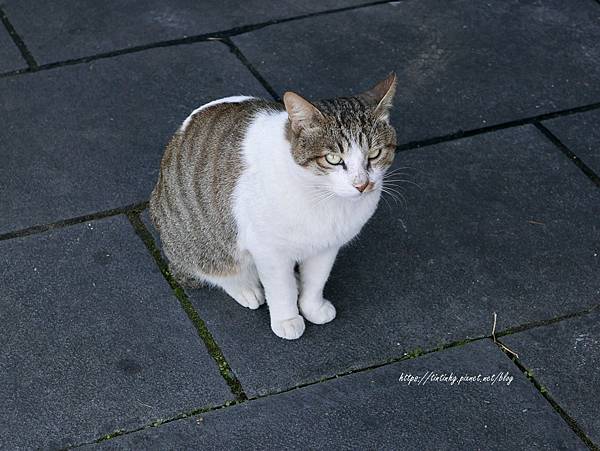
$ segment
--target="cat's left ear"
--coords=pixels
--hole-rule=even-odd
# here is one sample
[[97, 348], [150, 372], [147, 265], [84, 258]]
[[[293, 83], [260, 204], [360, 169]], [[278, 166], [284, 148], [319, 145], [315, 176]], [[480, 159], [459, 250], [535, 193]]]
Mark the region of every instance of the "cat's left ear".
[[388, 75], [388, 77], [376, 84], [373, 88], [359, 95], [362, 98], [374, 107], [374, 116], [379, 119], [389, 123], [389, 111], [392, 106], [393, 98], [395, 94], [397, 79], [396, 74], [393, 72]]

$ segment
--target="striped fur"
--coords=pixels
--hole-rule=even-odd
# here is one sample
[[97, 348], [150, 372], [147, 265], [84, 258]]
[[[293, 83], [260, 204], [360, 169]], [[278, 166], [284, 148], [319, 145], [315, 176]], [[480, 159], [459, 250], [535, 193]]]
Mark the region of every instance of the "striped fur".
[[187, 119], [185, 125], [173, 137], [167, 147], [161, 163], [159, 178], [150, 198], [150, 212], [153, 222], [160, 234], [163, 250], [169, 261], [171, 273], [186, 283], [197, 278], [196, 272], [223, 276], [237, 272], [236, 228], [232, 214], [231, 194], [242, 169], [240, 146], [247, 126], [256, 112], [271, 109], [282, 109], [281, 104], [255, 99], [237, 103], [219, 103], [198, 111]]

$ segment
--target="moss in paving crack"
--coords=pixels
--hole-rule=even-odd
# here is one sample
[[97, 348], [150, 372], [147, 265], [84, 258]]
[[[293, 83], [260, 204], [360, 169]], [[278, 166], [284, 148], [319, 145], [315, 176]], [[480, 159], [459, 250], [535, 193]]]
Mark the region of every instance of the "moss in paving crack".
[[105, 435], [99, 438], [96, 442], [97, 443], [111, 439], [125, 434], [127, 432], [123, 429], [118, 429], [113, 432]]
[[[527, 368], [526, 367], [524, 373], [528, 379], [534, 381], [534, 374], [532, 370]], [[513, 361], [517, 361], [515, 357], [513, 360]]]
[[436, 352], [445, 350], [450, 348], [462, 346], [466, 345], [478, 340], [482, 339], [484, 337], [477, 337], [475, 338], [468, 338], [448, 343], [447, 342], [443, 343], [441, 343], [430, 351], [424, 352], [427, 353]]
[[496, 344], [501, 351], [510, 358], [523, 374], [534, 386], [553, 408], [563, 419], [581, 440], [593, 451], [600, 451], [600, 448], [590, 439], [579, 425], [551, 396], [547, 388], [538, 381], [534, 375], [533, 371], [525, 366], [520, 360], [508, 351], [504, 344], [497, 340]]
[[126, 213], [133, 226], [135, 231], [142, 240], [155, 260], [165, 278], [173, 290], [181, 306], [195, 327], [199, 335], [207, 348], [209, 353], [218, 365], [220, 373], [229, 386], [237, 401], [242, 401], [247, 399], [240, 382], [234, 374], [216, 342], [204, 322], [200, 317], [183, 289], [170, 272], [167, 265], [161, 255], [160, 251], [156, 245], [152, 236], [141, 220], [139, 210]]
[[89, 442], [78, 445], [75, 447], [94, 443], [98, 443], [115, 438], [120, 436], [137, 432], [150, 428], [158, 427], [171, 422], [195, 416], [208, 412], [220, 409], [228, 406], [237, 404], [237, 401], [227, 401], [225, 404], [212, 407], [206, 407], [192, 410], [192, 411], [181, 413], [173, 417], [165, 419], [159, 418], [144, 426], [132, 430], [118, 429], [111, 433], [102, 436], [93, 442]]
[[528, 330], [534, 328], [551, 325], [562, 321], [585, 316], [599, 309], [600, 308], [600, 304], [595, 304], [583, 310], [548, 319], [535, 321], [528, 323], [512, 327], [496, 333], [496, 338], [499, 338]]
[[404, 353], [404, 358], [406, 359], [410, 359], [418, 357], [424, 354], [424, 351], [420, 348], [419, 347], [412, 350]]

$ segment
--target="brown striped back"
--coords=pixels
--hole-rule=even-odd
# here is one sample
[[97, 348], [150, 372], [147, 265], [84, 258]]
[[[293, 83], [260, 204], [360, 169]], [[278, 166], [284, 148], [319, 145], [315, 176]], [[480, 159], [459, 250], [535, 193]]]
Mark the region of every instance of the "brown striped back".
[[168, 144], [161, 163], [159, 179], [150, 198], [150, 211], [153, 222], [159, 231], [164, 251], [169, 260], [172, 270], [182, 278], [193, 277], [191, 270], [195, 268], [205, 274], [226, 275], [236, 272], [237, 266], [236, 239], [236, 229], [232, 211], [232, 194], [237, 180], [242, 170], [240, 147], [250, 121], [257, 112], [265, 110], [283, 110], [283, 106], [278, 103], [255, 99], [237, 103], [223, 103], [214, 105], [195, 114], [185, 129], [177, 132]]

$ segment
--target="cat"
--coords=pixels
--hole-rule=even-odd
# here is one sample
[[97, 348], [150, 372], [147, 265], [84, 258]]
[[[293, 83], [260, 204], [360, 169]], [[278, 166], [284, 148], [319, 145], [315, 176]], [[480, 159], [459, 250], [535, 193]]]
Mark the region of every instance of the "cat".
[[396, 88], [396, 77], [393, 73], [361, 95], [310, 102], [294, 92], [285, 92], [282, 103], [243, 96], [228, 97], [205, 104], [192, 113], [173, 136], [162, 159], [159, 178], [150, 198], [150, 215], [159, 233], [172, 275], [181, 281], [207, 283], [221, 288], [245, 308], [256, 309], [266, 301], [269, 307], [271, 330], [283, 339], [297, 339], [304, 333], [305, 320], [322, 325], [336, 318], [336, 310], [331, 302], [323, 298], [323, 289], [340, 248], [356, 236], [375, 211], [381, 195], [384, 175], [395, 157], [396, 133], [389, 120], [389, 114]]

